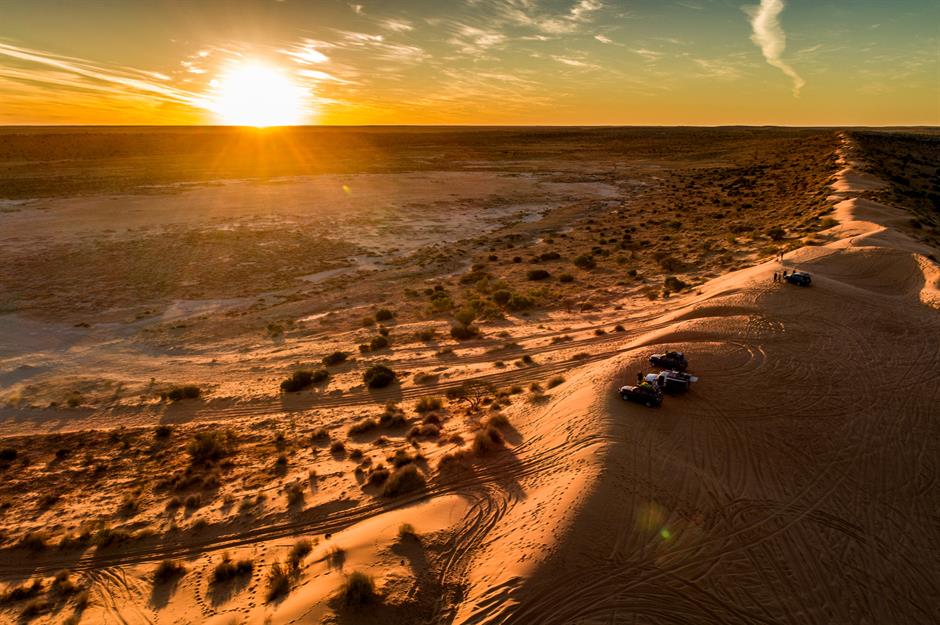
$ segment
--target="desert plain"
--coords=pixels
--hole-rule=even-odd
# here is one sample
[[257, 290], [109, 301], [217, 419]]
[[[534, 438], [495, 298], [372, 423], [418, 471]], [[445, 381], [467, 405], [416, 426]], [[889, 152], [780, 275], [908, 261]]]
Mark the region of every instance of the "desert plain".
[[[6, 128], [0, 137], [0, 623], [463, 623], [934, 623], [940, 620], [940, 541], [938, 481], [940, 394], [940, 138], [933, 129], [739, 128]], [[650, 354], [682, 350], [699, 381], [658, 408], [624, 402], [617, 390], [651, 368]], [[803, 288], [774, 280], [775, 272], [809, 272], [813, 286]]]

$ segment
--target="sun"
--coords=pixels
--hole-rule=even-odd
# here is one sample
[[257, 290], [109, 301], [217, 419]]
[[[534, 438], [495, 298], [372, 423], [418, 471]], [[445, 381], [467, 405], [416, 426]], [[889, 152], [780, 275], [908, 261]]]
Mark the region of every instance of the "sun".
[[296, 125], [304, 123], [307, 117], [308, 91], [291, 80], [287, 72], [280, 68], [257, 61], [245, 61], [229, 67], [220, 77], [212, 81], [208, 108], [213, 112], [220, 123], [230, 125], [262, 127]]

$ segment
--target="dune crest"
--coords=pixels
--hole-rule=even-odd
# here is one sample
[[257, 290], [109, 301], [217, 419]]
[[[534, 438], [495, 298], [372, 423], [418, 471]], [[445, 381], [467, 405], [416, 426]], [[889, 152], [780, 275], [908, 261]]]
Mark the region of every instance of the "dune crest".
[[[938, 503], [933, 482], [940, 450], [930, 431], [940, 387], [933, 370], [940, 358], [938, 307], [940, 275], [929, 248], [894, 228], [910, 219], [908, 213], [864, 197], [885, 183], [853, 167], [854, 147], [843, 136], [842, 169], [832, 183], [837, 225], [821, 233], [829, 242], [792, 250], [780, 261], [768, 262], [714, 279], [665, 313], [655, 329], [636, 338], [620, 357], [585, 368], [572, 382], [578, 390], [552, 402], [522, 427], [530, 446], [562, 429], [568, 447], [554, 451], [554, 463], [524, 489], [528, 498], [564, 504], [554, 514], [524, 499], [507, 510], [473, 565], [471, 589], [457, 623], [539, 623], [702, 622], [862, 622], [930, 622], [931, 607], [923, 602], [936, 593], [930, 545], [937, 533], [930, 516]], [[686, 397], [668, 398], [659, 410], [623, 403], [614, 390], [645, 368], [648, 353], [665, 349], [684, 349], [701, 380]], [[773, 271], [810, 271], [815, 284], [807, 289], [772, 282]], [[555, 527], [554, 540], [544, 544], [525, 540], [534, 522]], [[524, 579], [506, 561], [541, 562]]]

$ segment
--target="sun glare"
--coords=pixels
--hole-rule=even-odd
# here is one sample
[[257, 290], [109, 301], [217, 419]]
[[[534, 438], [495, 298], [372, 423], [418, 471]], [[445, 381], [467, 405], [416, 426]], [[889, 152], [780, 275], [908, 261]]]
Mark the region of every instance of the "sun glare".
[[233, 66], [212, 83], [213, 89], [209, 107], [220, 123], [231, 125], [262, 127], [303, 124], [306, 120], [308, 93], [305, 89], [293, 82], [286, 71], [254, 60]]

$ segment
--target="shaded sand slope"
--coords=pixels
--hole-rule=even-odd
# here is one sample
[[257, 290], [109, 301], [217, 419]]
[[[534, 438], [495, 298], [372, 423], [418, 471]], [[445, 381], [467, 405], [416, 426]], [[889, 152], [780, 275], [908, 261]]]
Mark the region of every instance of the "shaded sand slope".
[[[594, 386], [558, 409], [575, 421], [594, 417], [603, 443], [595, 456], [600, 468], [547, 560], [523, 584], [510, 576], [488, 594], [502, 597], [498, 607], [479, 600], [465, 608], [463, 623], [933, 623], [940, 620], [940, 597], [937, 469], [940, 450], [937, 421], [940, 398], [940, 313], [937, 308], [940, 273], [918, 244], [888, 228], [896, 211], [856, 196], [874, 181], [860, 181], [849, 168], [833, 188], [842, 196], [830, 244], [793, 251], [783, 261], [738, 272], [707, 284], [693, 309], [675, 314], [675, 326], [638, 339], [632, 350], [583, 379]], [[701, 380], [687, 396], [668, 399], [659, 411], [620, 401], [614, 389], [643, 368], [649, 352], [665, 348], [684, 349]], [[813, 273], [814, 287], [806, 289], [771, 283], [772, 271], [797, 267]]]

